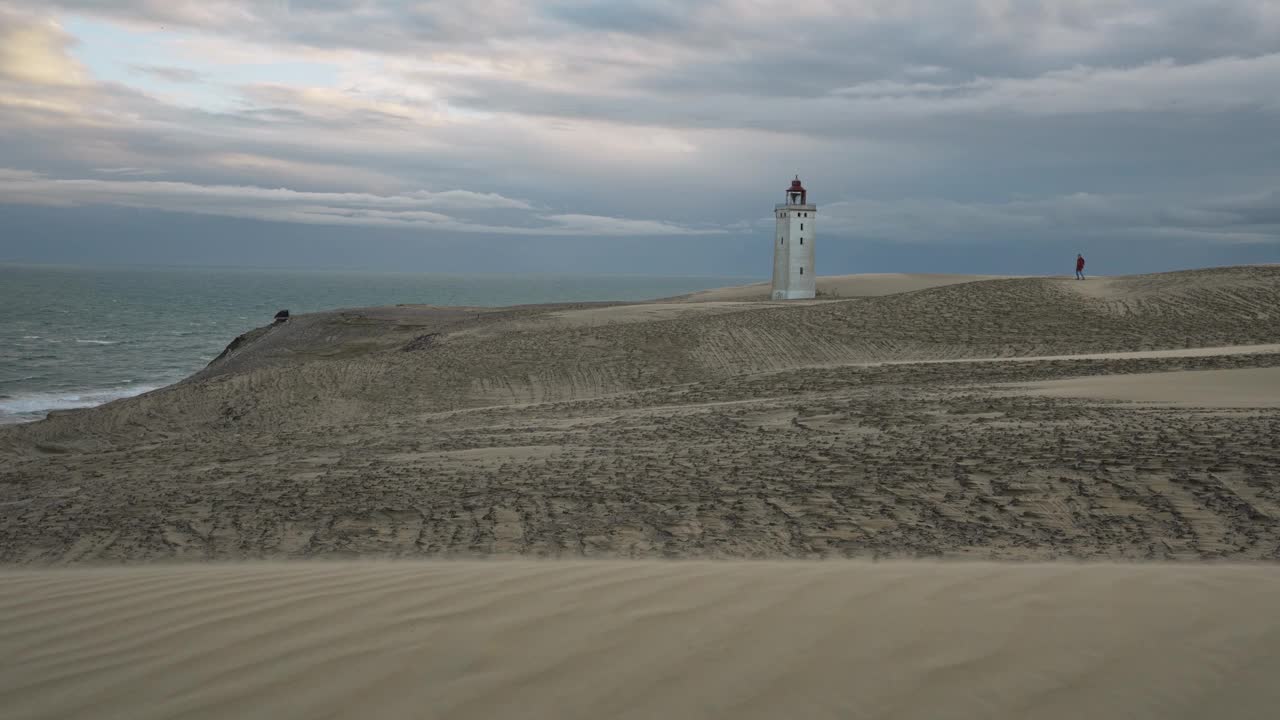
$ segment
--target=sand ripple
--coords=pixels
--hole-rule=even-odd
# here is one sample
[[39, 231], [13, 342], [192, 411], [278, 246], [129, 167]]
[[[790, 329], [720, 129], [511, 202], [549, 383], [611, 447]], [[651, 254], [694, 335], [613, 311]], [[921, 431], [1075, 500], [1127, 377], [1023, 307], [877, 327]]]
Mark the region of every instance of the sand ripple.
[[0, 583], [0, 703], [5, 718], [497, 718], [1080, 718], [1267, 718], [1279, 701], [1280, 575], [1266, 567], [889, 563], [600, 563], [479, 562], [263, 564], [5, 572]]

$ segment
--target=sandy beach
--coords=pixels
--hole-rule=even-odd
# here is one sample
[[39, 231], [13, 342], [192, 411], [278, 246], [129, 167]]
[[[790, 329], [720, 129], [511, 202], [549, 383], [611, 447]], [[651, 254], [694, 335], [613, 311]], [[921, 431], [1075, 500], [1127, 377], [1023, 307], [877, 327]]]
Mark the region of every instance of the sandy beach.
[[831, 279], [814, 302], [770, 303], [748, 286], [647, 303], [478, 308], [402, 306], [313, 313], [245, 334], [195, 377], [152, 393], [0, 431], [0, 703], [6, 718], [614, 717], [1261, 718], [1274, 715], [1280, 573], [1280, 268], [1268, 265], [1089, 280], [881, 275]]
[[293, 563], [8, 572], [0, 588], [0, 703], [6, 718], [370, 718], [973, 718], [1269, 718], [1278, 703], [1280, 574], [1271, 569], [1229, 566], [822, 562], [613, 562]]

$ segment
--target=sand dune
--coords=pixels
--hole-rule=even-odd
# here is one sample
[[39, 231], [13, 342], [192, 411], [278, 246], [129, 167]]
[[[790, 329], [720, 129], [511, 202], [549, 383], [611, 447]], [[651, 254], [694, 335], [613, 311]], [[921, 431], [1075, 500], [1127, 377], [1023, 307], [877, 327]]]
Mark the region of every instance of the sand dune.
[[1279, 701], [1280, 575], [1268, 567], [1133, 565], [1019, 565], [908, 563], [363, 563], [149, 567], [52, 571], [6, 571], [0, 581], [0, 709], [12, 720], [120, 717], [134, 720], [220, 718], [817, 718], [1271, 718]]
[[[817, 281], [817, 290], [820, 300], [890, 295], [955, 284], [1008, 278], [1013, 276], [985, 275], [906, 273], [869, 273], [838, 276], [820, 276]], [[759, 302], [770, 301], [770, 283], [756, 283], [748, 285], [709, 290], [691, 294], [677, 298], [683, 302], [707, 302], [742, 301]]]
[[[171, 388], [27, 426], [0, 428], [0, 563], [51, 563], [363, 556], [730, 557], [957, 557], [991, 559], [1280, 559], [1280, 451], [1275, 442], [1279, 409], [1200, 400], [1175, 404], [1098, 402], [1100, 388], [1130, 387], [1114, 398], [1158, 400], [1187, 381], [1144, 377], [1155, 372], [1232, 371], [1246, 393], [1271, 386], [1280, 357], [1280, 267], [1237, 267], [1084, 281], [1055, 278], [973, 280], [902, 293], [810, 303], [678, 302], [476, 309], [408, 306], [320, 312], [248, 333], [203, 372]], [[1036, 382], [1072, 383], [1027, 393]]]

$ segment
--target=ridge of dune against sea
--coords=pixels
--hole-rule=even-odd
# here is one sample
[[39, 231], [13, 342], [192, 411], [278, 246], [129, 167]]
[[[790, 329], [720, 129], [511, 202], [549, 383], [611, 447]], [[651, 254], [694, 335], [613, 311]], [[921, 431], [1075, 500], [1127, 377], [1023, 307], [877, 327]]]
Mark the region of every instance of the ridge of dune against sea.
[[9, 483], [0, 483], [0, 558], [20, 565], [175, 559], [246, 559], [368, 555], [388, 556], [877, 557], [1280, 559], [1275, 437], [1280, 416], [1280, 267], [1237, 266], [1080, 281], [1047, 277], [996, 279], [907, 275], [818, 278], [820, 294], [837, 290], [841, 298], [771, 303], [766, 288], [729, 290], [682, 301], [474, 308], [409, 305], [307, 313], [239, 335], [219, 358], [184, 381], [147, 394], [0, 431]]
[[86, 408], [141, 394], [186, 378], [212, 360], [233, 338], [250, 329], [267, 324], [278, 309], [300, 312], [401, 304], [477, 306], [651, 299], [745, 282], [735, 277], [667, 277], [632, 275], [473, 275], [207, 268], [39, 266], [0, 264], [0, 382], [0, 425], [40, 420], [50, 411]]

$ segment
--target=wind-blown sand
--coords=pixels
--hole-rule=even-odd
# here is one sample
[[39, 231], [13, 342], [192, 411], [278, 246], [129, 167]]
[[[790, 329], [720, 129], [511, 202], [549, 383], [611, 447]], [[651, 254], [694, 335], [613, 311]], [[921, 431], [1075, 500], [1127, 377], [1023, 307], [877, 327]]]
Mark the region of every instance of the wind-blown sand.
[[1270, 568], [1151, 565], [1022, 565], [846, 562], [674, 563], [411, 563], [264, 564], [6, 572], [0, 580], [0, 707], [5, 718], [253, 719], [366, 718], [974, 718], [1272, 718], [1279, 702], [1280, 574]]
[[[153, 393], [0, 431], [0, 563], [0, 698], [0, 716], [18, 718], [614, 718], [1112, 718], [1272, 718], [1280, 704], [1280, 574], [1272, 562], [1280, 557], [1280, 267], [1241, 267], [1107, 279], [862, 276], [820, 282], [821, 300], [773, 304], [745, 287], [658, 302], [481, 309], [405, 306], [321, 312], [248, 332], [192, 379]], [[831, 560], [811, 563], [778, 558], [925, 558], [968, 562]], [[351, 557], [454, 558], [448, 561], [336, 562]], [[1139, 559], [1235, 562], [1078, 563]]]

